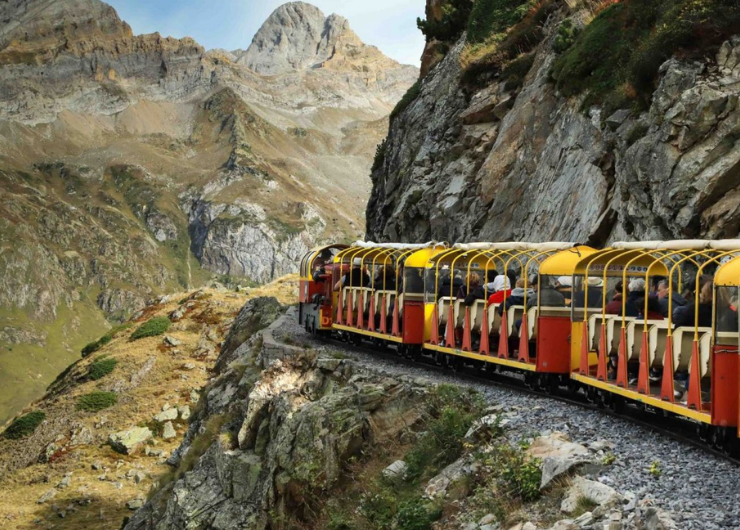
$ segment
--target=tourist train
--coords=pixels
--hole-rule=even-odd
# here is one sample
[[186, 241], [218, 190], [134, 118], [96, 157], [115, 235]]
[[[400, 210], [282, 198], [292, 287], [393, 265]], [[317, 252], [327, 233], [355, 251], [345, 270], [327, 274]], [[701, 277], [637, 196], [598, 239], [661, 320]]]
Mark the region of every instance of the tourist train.
[[685, 240], [669, 241], [621, 242], [600, 250], [573, 243], [534, 243], [406, 244], [358, 242], [352, 245], [327, 245], [307, 253], [300, 263], [299, 321], [308, 332], [333, 335], [357, 343], [364, 341], [394, 348], [400, 354], [417, 360], [425, 357], [453, 370], [466, 366], [488, 372], [517, 372], [528, 386], [549, 393], [583, 393], [588, 400], [621, 412], [629, 402], [642, 408], [695, 422], [699, 436], [717, 448], [731, 453], [737, 446], [740, 391], [738, 384], [738, 298], [740, 282], [740, 240]]

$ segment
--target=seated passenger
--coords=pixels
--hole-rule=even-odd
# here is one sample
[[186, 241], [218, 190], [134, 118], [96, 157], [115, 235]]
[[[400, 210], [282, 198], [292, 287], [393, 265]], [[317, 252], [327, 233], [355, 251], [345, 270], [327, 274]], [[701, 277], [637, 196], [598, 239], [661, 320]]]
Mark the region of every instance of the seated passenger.
[[455, 297], [457, 292], [463, 284], [462, 278], [456, 274], [454, 278], [451, 278], [449, 269], [445, 269], [440, 272], [440, 279], [438, 283], [438, 298], [445, 297]]
[[605, 313], [613, 315], [621, 315], [622, 311], [623, 303], [623, 281], [619, 280], [617, 284], [615, 285], [614, 290], [609, 292], [608, 294], [612, 294], [611, 299], [605, 308]]
[[574, 293], [572, 303], [574, 307], [581, 308], [585, 306], [589, 308], [598, 308], [602, 307], [603, 301], [603, 279], [596, 277], [589, 277], [587, 280], [588, 287], [587, 292], [588, 299], [586, 301], [586, 292], [585, 288]]
[[555, 289], [564, 296], [566, 305], [570, 305], [572, 298], [572, 277], [566, 276], [562, 276], [557, 279], [555, 286]]
[[346, 272], [338, 282], [334, 285], [334, 290], [337, 291], [341, 288], [347, 287], [351, 285], [353, 287], [369, 287], [371, 283], [370, 277], [366, 270], [362, 269], [362, 262], [361, 258], [354, 258], [351, 271]]
[[565, 307], [565, 297], [552, 286], [550, 285], [548, 280], [544, 280], [548, 283], [543, 284], [540, 290], [539, 285], [540, 280], [539, 276], [535, 275], [531, 286], [533, 291], [533, 296], [528, 296], [527, 305], [527, 309], [531, 309], [533, 307], [537, 307], [538, 301], [538, 289], [539, 291], [539, 303], [541, 307]]
[[379, 268], [374, 278], [373, 287], [376, 290], [396, 291], [396, 271], [392, 265], [384, 265]]
[[524, 287], [526, 283], [524, 279], [520, 278], [516, 283], [516, 288], [512, 290], [511, 295], [506, 298], [505, 302], [500, 305], [498, 309], [499, 314], [502, 315], [504, 311], [513, 306], [524, 306], [525, 291], [528, 299], [534, 295], [534, 291], [526, 291]]
[[324, 249], [318, 257], [314, 260], [313, 267], [314, 267], [313, 274], [313, 280], [318, 283], [326, 281], [328, 279], [326, 271], [326, 264], [331, 263], [333, 256], [331, 249]]
[[648, 296], [647, 316], [645, 316], [645, 299], [644, 297], [636, 299], [635, 302], [638, 312], [637, 318], [641, 320], [647, 319], [648, 320], [663, 320], [664, 318], [661, 311], [660, 305], [657, 298], [653, 296]]
[[485, 292], [484, 288], [481, 284], [480, 276], [476, 273], [470, 273], [463, 284], [458, 291], [457, 297], [464, 299], [465, 306], [472, 306], [476, 300], [481, 300], [485, 299]]
[[403, 293], [424, 293], [424, 280], [421, 275], [421, 270], [415, 269], [406, 270], [402, 266], [399, 272], [403, 279]]
[[737, 332], [739, 328], [738, 311], [738, 299], [734, 295], [728, 302], [725, 296], [723, 301], [718, 301], [717, 331], [725, 332]]
[[694, 296], [687, 305], [678, 307], [674, 312], [672, 321], [675, 327], [681, 327], [683, 326], [694, 327], [696, 322], [696, 316], [698, 312], [698, 327], [711, 327], [712, 323], [713, 287], [713, 281], [710, 280], [703, 284], [699, 296], [699, 304], [697, 309]]
[[485, 287], [488, 293], [492, 293], [495, 292], [494, 285], [495, 280], [498, 275], [497, 269], [489, 269], [486, 273], [486, 283]]
[[512, 291], [510, 282], [508, 277], [504, 275], [500, 275], [495, 278], [492, 286], [489, 289], [492, 293], [488, 299], [488, 305], [503, 303], [505, 295], [507, 297], [511, 295]]
[[669, 300], [672, 304], [674, 310], [678, 307], [686, 305], [687, 303], [686, 299], [677, 292], [673, 292], [669, 293], [669, 281], [664, 279], [657, 284], [657, 297], [663, 316], [667, 318], [669, 310]]
[[[644, 279], [640, 278], [634, 278], [629, 281], [628, 288], [629, 292], [627, 298], [624, 315], [630, 317], [636, 317], [642, 312], [637, 302], [637, 301], [641, 299], [643, 300], [643, 306], [642, 311], [644, 311], [644, 299], [646, 295], [645, 289], [646, 283]], [[621, 310], [619, 314], [621, 315]]]

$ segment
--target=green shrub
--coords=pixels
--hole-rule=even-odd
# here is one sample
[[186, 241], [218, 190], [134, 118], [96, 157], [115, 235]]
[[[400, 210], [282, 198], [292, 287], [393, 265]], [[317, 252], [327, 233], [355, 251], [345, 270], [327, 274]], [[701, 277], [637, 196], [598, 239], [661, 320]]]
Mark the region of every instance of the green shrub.
[[571, 19], [565, 19], [558, 28], [557, 34], [553, 46], [553, 48], [556, 53], [562, 53], [572, 46], [580, 33], [580, 28], [574, 25]]
[[503, 33], [520, 21], [531, 10], [538, 4], [540, 0], [476, 0], [472, 9], [467, 26], [467, 42], [473, 44], [482, 43]]
[[396, 517], [396, 524], [395, 528], [399, 530], [430, 530], [432, 527], [432, 523], [438, 519], [440, 515], [439, 511], [430, 512], [422, 501], [423, 500], [417, 498], [406, 501], [399, 505]]
[[132, 341], [147, 337], [162, 335], [168, 330], [171, 323], [168, 317], [157, 317], [148, 321], [135, 330], [131, 336]]
[[541, 470], [539, 461], [535, 459], [529, 459], [521, 452], [516, 451], [509, 459], [506, 466], [501, 471], [501, 478], [504, 490], [510, 497], [527, 502], [535, 500], [540, 496]]
[[117, 394], [112, 392], [96, 391], [79, 397], [76, 406], [77, 410], [83, 410], [89, 412], [96, 412], [111, 407], [117, 403]]
[[559, 90], [566, 95], [589, 93], [584, 105], [608, 103], [611, 108], [631, 104], [646, 105], [653, 90], [660, 65], [679, 51], [702, 53], [740, 31], [740, 4], [735, 0], [624, 0], [602, 11], [576, 38], [573, 44], [566, 49], [553, 65], [552, 76]]
[[436, 40], [444, 42], [451, 42], [457, 40], [462, 34], [468, 23], [473, 5], [472, 0], [451, 0], [442, 6], [442, 15], [440, 20], [423, 20], [417, 17], [417, 26], [421, 32], [425, 35], [427, 41]]
[[84, 358], [98, 351], [104, 346], [111, 342], [119, 332], [123, 331], [132, 327], [133, 323], [128, 323], [122, 324], [113, 328], [107, 333], [99, 339], [86, 345], [81, 351], [82, 358]]
[[404, 459], [408, 465], [408, 477], [417, 478], [422, 476], [426, 473], [433, 473], [453, 462], [463, 453], [463, 438], [467, 431], [482, 414], [485, 406], [483, 400], [478, 394], [463, 390], [458, 387], [450, 385], [440, 385], [433, 394], [429, 395], [430, 415], [426, 423], [426, 431], [414, 446]]
[[[469, 33], [468, 44], [462, 58], [464, 65], [462, 80], [465, 84], [473, 86], [483, 86], [491, 82], [495, 75], [512, 66], [519, 71], [525, 64], [528, 72], [534, 60], [533, 50], [544, 38], [543, 26], [547, 18], [560, 6], [556, 0], [542, 0], [534, 6], [527, 2], [519, 4], [520, 9], [511, 9], [509, 16], [505, 17], [506, 25], [497, 21], [483, 42], [472, 41]], [[524, 77], [513, 80], [514, 85]]]
[[376, 150], [371, 172], [374, 172], [382, 167], [383, 161], [384, 163], [387, 147], [387, 137], [381, 143], [376, 146]]
[[33, 411], [14, 420], [8, 428], [3, 433], [3, 437], [14, 440], [20, 439], [31, 435], [41, 423], [45, 420], [46, 416], [44, 412], [40, 411]]
[[112, 340], [112, 336], [106, 334], [98, 340], [88, 344], [81, 350], [81, 354], [83, 358], [88, 356], [100, 350], [103, 346], [107, 344]]
[[398, 115], [404, 111], [413, 101], [417, 99], [421, 91], [421, 80], [418, 80], [404, 95], [394, 108], [390, 115], [390, 119], [391, 121]]
[[88, 378], [91, 380], [98, 380], [112, 372], [115, 368], [118, 362], [115, 358], [103, 358], [95, 361], [90, 367], [88, 373]]

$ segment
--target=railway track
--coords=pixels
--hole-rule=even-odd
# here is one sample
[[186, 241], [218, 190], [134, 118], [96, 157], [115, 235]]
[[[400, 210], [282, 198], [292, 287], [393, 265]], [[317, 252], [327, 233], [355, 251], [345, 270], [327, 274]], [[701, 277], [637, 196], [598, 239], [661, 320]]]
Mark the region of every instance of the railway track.
[[[422, 355], [413, 356], [403, 354], [380, 342], [370, 345], [365, 342], [359, 342], [338, 337], [331, 337], [328, 341], [345, 346], [349, 344], [356, 350], [406, 366], [423, 367], [437, 373], [456, 376], [468, 381], [484, 385], [495, 385], [518, 393], [545, 399], [549, 399], [629, 422], [646, 430], [699, 449], [703, 451], [740, 467], [740, 459], [734, 450], [736, 445], [730, 445], [725, 449], [719, 449], [713, 446], [700, 434], [701, 424], [687, 419], [666, 414], [662, 411], [638, 404], [625, 401], [618, 406], [610, 406], [603, 402], [592, 402], [581, 389], [568, 389], [561, 387], [543, 389], [521, 377], [519, 373], [512, 371], [484, 371], [469, 365], [463, 365], [454, 371], [436, 363], [433, 358]], [[486, 368], [498, 366], [490, 364]]]

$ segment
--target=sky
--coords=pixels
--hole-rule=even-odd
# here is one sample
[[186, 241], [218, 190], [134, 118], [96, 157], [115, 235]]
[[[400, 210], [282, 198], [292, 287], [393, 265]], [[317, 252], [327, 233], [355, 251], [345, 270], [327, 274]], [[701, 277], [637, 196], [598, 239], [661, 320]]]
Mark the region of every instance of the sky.
[[[246, 49], [257, 31], [273, 10], [283, 4], [284, 0], [104, 0], [117, 10], [120, 17], [131, 25], [135, 34], [158, 32], [163, 35], [180, 38], [190, 36], [207, 49], [221, 48], [229, 50]], [[336, 13], [348, 19], [352, 28], [365, 43], [375, 45], [387, 55], [405, 64], [419, 65], [425, 39], [416, 27], [416, 18], [424, 16], [425, 0], [309, 0], [326, 14]]]

